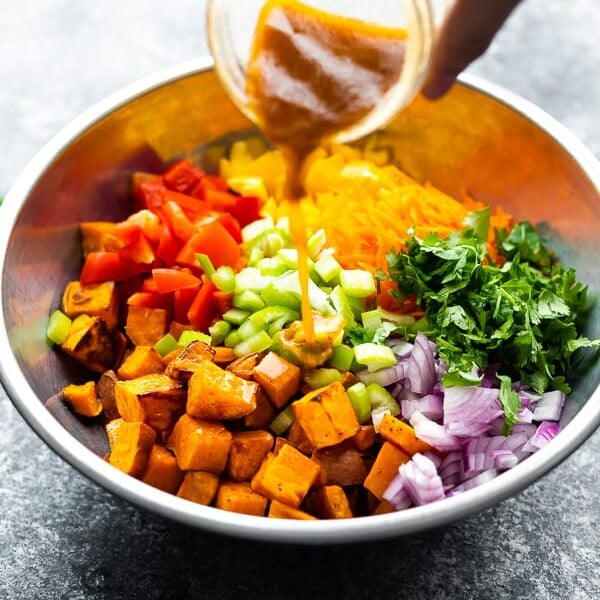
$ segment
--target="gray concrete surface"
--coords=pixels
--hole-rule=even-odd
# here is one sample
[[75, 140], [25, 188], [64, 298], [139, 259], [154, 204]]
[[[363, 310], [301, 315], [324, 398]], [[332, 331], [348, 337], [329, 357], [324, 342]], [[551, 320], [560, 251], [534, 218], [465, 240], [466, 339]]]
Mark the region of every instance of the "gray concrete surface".
[[[0, 599], [111, 599], [341, 598], [482, 599], [600, 599], [600, 460], [600, 431], [595, 434], [575, 455], [522, 494], [478, 515], [443, 529], [392, 541], [345, 547], [313, 548], [280, 547], [210, 536], [137, 510], [89, 482], [51, 452], [27, 427], [0, 387]], [[43, 143], [90, 104], [138, 77], [207, 53], [203, 24], [204, 0], [109, 0], [0, 0], [0, 138], [3, 150], [0, 162], [0, 196]], [[469, 70], [509, 89], [540, 105], [574, 132], [600, 158], [600, 4], [595, 0], [527, 0], [513, 16], [485, 57]]]

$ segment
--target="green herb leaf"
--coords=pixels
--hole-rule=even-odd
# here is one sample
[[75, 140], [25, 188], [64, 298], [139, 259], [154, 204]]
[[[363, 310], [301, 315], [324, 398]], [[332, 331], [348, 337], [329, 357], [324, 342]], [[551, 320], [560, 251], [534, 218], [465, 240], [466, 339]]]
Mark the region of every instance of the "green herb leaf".
[[512, 425], [518, 421], [517, 415], [522, 409], [521, 402], [518, 393], [511, 389], [512, 384], [511, 380], [508, 376], [496, 374], [500, 382], [500, 386], [499, 399], [504, 412], [504, 421], [503, 434], [506, 436], [510, 434], [512, 427]]

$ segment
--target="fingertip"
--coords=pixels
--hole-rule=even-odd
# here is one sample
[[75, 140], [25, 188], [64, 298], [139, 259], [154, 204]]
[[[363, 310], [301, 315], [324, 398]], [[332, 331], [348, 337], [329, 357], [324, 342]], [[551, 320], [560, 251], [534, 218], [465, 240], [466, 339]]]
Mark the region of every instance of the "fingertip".
[[448, 75], [442, 74], [430, 78], [425, 84], [422, 90], [423, 95], [430, 100], [437, 100], [446, 94], [451, 88], [456, 81], [456, 77]]

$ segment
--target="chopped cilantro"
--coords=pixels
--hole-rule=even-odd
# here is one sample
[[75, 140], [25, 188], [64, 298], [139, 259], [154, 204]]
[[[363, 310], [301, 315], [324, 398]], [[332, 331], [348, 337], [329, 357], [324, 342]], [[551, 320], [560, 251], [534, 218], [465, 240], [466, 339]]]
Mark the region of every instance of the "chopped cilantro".
[[577, 281], [574, 269], [562, 266], [544, 244], [535, 229], [528, 223], [519, 223], [509, 232], [503, 231], [497, 237], [497, 248], [502, 260], [496, 265], [487, 254], [485, 242], [489, 226], [489, 216], [482, 211], [469, 216], [464, 229], [443, 239], [432, 233], [419, 240], [412, 232], [406, 244], [406, 252], [387, 254], [390, 278], [397, 282], [399, 300], [413, 294], [428, 317], [421, 328], [438, 344], [439, 353], [449, 366], [447, 381], [465, 381], [469, 379], [474, 364], [483, 369], [492, 364], [499, 364], [508, 382], [502, 395], [507, 424], [518, 411], [513, 396], [508, 393], [510, 378], [524, 382], [540, 394], [549, 389], [571, 390], [565, 378], [571, 374], [577, 360], [575, 353], [579, 348], [598, 347], [600, 340], [589, 340], [581, 335], [578, 326], [587, 308], [587, 287]]

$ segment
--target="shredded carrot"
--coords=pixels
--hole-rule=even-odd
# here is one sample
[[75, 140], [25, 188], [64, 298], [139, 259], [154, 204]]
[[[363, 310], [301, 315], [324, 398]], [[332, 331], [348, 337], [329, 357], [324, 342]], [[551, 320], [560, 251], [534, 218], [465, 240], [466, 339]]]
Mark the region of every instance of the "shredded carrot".
[[[485, 208], [484, 204], [466, 195], [463, 201], [456, 200], [428, 183], [422, 185], [391, 164], [378, 166], [357, 154], [343, 151], [343, 147], [337, 146], [328, 153], [320, 152], [305, 168], [305, 181], [307, 197], [302, 203], [307, 227], [313, 230], [325, 228], [328, 245], [336, 249], [336, 258], [345, 269], [367, 269], [374, 273], [379, 269], [387, 270], [386, 257], [388, 251], [401, 251], [411, 227], [419, 238], [430, 232], [436, 232], [442, 237], [460, 228], [469, 212]], [[512, 216], [500, 209], [494, 209], [491, 221], [490, 243], [494, 238], [493, 229], [509, 225]], [[264, 209], [275, 218], [286, 214], [286, 205], [267, 202]]]

